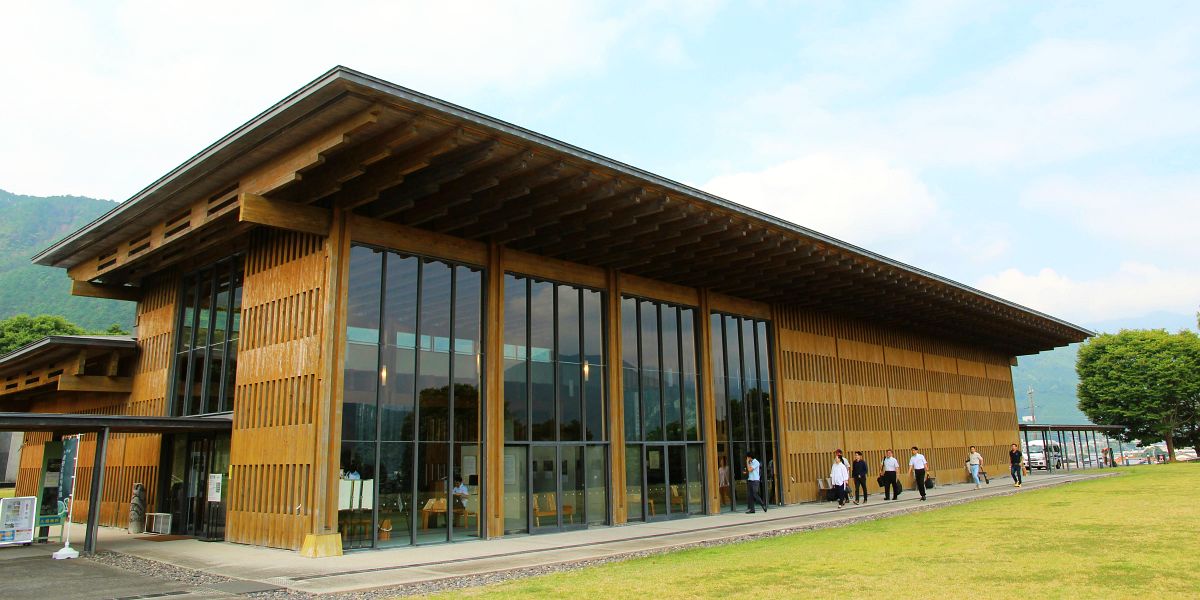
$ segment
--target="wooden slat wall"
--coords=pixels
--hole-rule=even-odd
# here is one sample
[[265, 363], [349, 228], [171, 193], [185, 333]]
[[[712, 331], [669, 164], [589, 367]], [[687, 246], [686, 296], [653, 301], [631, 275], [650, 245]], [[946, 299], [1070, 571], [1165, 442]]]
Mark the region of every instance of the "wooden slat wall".
[[780, 363], [777, 367], [782, 406], [785, 492], [788, 503], [817, 498], [816, 479], [827, 477], [834, 448], [863, 452], [871, 468], [870, 487], [879, 492], [874, 480], [886, 448], [893, 448], [905, 471], [911, 445], [919, 446], [930, 462], [930, 473], [943, 482], [959, 482], [968, 479], [963, 465], [970, 445], [975, 445], [985, 458], [987, 471], [1000, 475], [1005, 468], [1007, 445], [1017, 441], [1017, 426], [1009, 357], [900, 332], [867, 323], [791, 307], [775, 307]]
[[[179, 279], [173, 274], [165, 273], [144, 283], [145, 293], [137, 307], [138, 354], [133, 371], [133, 388], [131, 394], [75, 393], [37, 402], [32, 412], [157, 416], [166, 414], [165, 400]], [[154, 507], [156, 502], [161, 436], [156, 434], [120, 434], [111, 434], [105, 460], [105, 480], [103, 497], [100, 507], [100, 525], [123, 527], [128, 525], [128, 509], [134, 483], [143, 483], [146, 488], [148, 506]], [[43, 443], [51, 439], [51, 433], [35, 432], [24, 435], [17, 492], [21, 495], [36, 495], [41, 465]], [[78, 458], [76, 502], [72, 519], [83, 523], [92, 504], [89, 483], [92, 475], [95, 453], [95, 434], [86, 434], [83, 439]]]
[[245, 261], [242, 324], [239, 340], [231, 451], [230, 491], [227, 518], [227, 540], [297, 550], [312, 520], [312, 476], [316, 457], [314, 428], [317, 394], [325, 270], [324, 237], [271, 229], [255, 230]]

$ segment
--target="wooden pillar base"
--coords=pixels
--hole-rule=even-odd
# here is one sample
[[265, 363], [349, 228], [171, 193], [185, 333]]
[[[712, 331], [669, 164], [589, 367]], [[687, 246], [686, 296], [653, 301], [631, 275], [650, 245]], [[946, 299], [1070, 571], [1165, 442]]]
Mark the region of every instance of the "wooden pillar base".
[[340, 533], [329, 533], [327, 534], [306, 534], [301, 546], [300, 553], [302, 556], [310, 558], [318, 558], [338, 556], [343, 556], [342, 539]]

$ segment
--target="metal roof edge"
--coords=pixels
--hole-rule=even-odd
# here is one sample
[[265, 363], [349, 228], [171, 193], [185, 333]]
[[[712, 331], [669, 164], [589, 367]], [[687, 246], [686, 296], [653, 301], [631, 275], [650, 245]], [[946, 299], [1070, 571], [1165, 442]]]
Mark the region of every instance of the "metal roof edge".
[[95, 336], [79, 335], [50, 335], [25, 345], [0, 356], [0, 366], [32, 355], [45, 348], [56, 346], [86, 346], [112, 348], [137, 348], [136, 338], [129, 336], [107, 336], [99, 335]]

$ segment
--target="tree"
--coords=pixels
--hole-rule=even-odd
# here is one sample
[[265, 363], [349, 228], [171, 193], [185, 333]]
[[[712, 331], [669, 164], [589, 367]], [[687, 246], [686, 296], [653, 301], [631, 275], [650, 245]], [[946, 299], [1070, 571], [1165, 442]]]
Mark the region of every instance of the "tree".
[[0, 321], [0, 354], [5, 354], [33, 342], [52, 335], [128, 335], [117, 323], [103, 331], [89, 331], [69, 321], [65, 317], [54, 315], [44, 315], [32, 316], [25, 314], [19, 314]]
[[1078, 388], [1079, 407], [1095, 424], [1120, 425], [1126, 428], [1121, 437], [1151, 443], [1165, 440], [1170, 460], [1174, 460], [1176, 445], [1193, 446], [1200, 444], [1200, 336], [1188, 330], [1173, 334], [1160, 330], [1123, 330], [1116, 334], [1103, 334], [1089, 340], [1080, 348], [1076, 367], [1080, 380]]

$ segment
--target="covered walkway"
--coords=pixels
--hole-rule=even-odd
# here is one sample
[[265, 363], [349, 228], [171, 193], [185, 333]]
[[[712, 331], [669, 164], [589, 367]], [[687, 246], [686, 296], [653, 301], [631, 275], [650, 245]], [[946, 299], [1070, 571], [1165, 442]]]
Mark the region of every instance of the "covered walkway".
[[[90, 433], [96, 433], [95, 449], [90, 481], [88, 498], [95, 499], [103, 497], [108, 441], [112, 433], [153, 433], [157, 434], [199, 431], [230, 431], [232, 421], [223, 418], [175, 417], [150, 417], [80, 414], [34, 413], [0, 413], [0, 431], [39, 432], [51, 432], [57, 440], [63, 436]], [[86, 517], [83, 552], [95, 552], [100, 514], [100, 502], [89, 502]], [[77, 511], [72, 512], [72, 518], [81, 518]]]
[[[1112, 467], [1119, 466], [1116, 457], [1123, 457], [1124, 445], [1119, 438], [1110, 438], [1109, 434], [1116, 434], [1124, 430], [1123, 426], [1046, 424], [1021, 423], [1018, 430], [1024, 443], [1024, 458], [1029, 469], [1044, 469], [1049, 472]], [[1042, 453], [1041, 459], [1031, 456], [1039, 447], [1050, 451]]]

